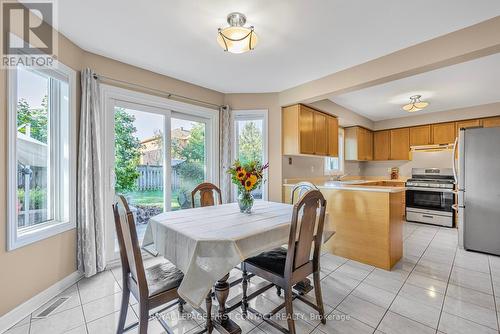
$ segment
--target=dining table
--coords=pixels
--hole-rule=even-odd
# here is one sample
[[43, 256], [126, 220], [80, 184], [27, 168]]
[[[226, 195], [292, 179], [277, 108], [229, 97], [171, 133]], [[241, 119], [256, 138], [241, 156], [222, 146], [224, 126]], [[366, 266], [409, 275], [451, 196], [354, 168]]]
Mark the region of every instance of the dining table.
[[184, 273], [184, 277], [178, 289], [179, 296], [194, 307], [199, 308], [203, 301], [207, 301], [207, 313], [210, 313], [209, 307], [211, 291], [215, 286], [215, 296], [219, 306], [217, 315], [207, 326], [215, 326], [220, 332], [235, 334], [242, 332], [240, 327], [227, 316], [226, 303], [230, 287], [228, 280], [230, 271], [245, 260], [266, 251], [288, 243], [293, 205], [261, 200], [256, 200], [251, 213], [241, 213], [237, 203], [233, 203], [166, 212], [151, 217], [148, 223], [143, 241], [143, 247], [153, 247], [158, 253], [171, 262]]

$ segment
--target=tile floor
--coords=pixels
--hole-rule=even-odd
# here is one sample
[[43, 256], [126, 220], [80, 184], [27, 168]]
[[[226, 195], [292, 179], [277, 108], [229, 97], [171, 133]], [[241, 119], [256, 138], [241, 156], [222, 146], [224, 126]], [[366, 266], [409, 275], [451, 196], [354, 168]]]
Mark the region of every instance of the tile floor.
[[[499, 333], [500, 301], [500, 257], [488, 256], [483, 254], [466, 252], [457, 248], [457, 230], [407, 223], [404, 227], [404, 259], [390, 272], [328, 254], [322, 255], [322, 288], [326, 311], [329, 315], [327, 325], [321, 325], [319, 321], [310, 316], [312, 310], [299, 301], [294, 303], [296, 313], [300, 319], [295, 322], [298, 333], [387, 333]], [[114, 333], [119, 310], [121, 291], [120, 268], [115, 268], [90, 279], [82, 280], [61, 294], [72, 298], [46, 319], [32, 319], [30, 315], [9, 330], [7, 334], [43, 334], [47, 333], [98, 334]], [[199, 318], [181, 318], [175, 309], [165, 315], [176, 333], [194, 333], [202, 328], [204, 322]], [[240, 312], [234, 311], [230, 316], [241, 325], [244, 333], [279, 333], [274, 328], [255, 319], [242, 320]], [[275, 307], [281, 300], [272, 289], [251, 302], [253, 307], [265, 312]], [[131, 323], [136, 321], [137, 304], [131, 300], [127, 322]], [[151, 334], [165, 333], [156, 320], [151, 320], [149, 330]], [[230, 298], [237, 296], [242, 290], [238, 287], [231, 289]], [[258, 279], [252, 278], [252, 285], [258, 283]], [[284, 320], [275, 317], [277, 321], [284, 324]], [[189, 314], [195, 314], [194, 310], [188, 309]], [[138, 333], [135, 329], [128, 333]]]

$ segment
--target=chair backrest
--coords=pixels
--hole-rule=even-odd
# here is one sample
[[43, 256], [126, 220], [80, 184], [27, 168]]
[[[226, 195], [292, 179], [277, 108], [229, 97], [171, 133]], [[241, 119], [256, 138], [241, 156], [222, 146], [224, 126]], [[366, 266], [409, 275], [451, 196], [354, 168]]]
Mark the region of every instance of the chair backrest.
[[300, 182], [295, 185], [294, 186], [291, 191], [291, 204], [295, 204], [302, 196], [304, 194], [308, 191], [311, 190], [318, 190], [318, 188], [313, 184], [309, 182]]
[[222, 197], [220, 189], [215, 185], [211, 183], [205, 182], [207, 183], [202, 183], [197, 186], [191, 193], [192, 201], [192, 207], [195, 208], [195, 196], [199, 191], [200, 195], [200, 207], [210, 206], [214, 206], [216, 202], [214, 191], [217, 195], [218, 199], [217, 203], [222, 205]]
[[137, 284], [141, 293], [143, 290], [147, 294], [148, 290], [144, 267], [133, 215], [124, 196], [117, 195], [113, 207], [116, 231], [118, 241], [120, 250], [120, 255], [124, 277], [129, 272], [132, 278]]
[[311, 250], [314, 243], [313, 257], [312, 261], [314, 270], [319, 270], [319, 263], [320, 249], [322, 238], [325, 217], [326, 201], [319, 190], [309, 190], [302, 196], [298, 202], [294, 205], [293, 210], [285, 269], [285, 276], [289, 276], [293, 272], [311, 261]]

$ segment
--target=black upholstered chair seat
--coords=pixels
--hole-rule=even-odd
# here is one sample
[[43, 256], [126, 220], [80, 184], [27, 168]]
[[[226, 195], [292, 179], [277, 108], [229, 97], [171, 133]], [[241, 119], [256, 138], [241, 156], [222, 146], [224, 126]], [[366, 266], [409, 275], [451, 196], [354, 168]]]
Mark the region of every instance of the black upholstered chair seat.
[[145, 269], [146, 279], [148, 284], [149, 294], [150, 297], [155, 295], [169, 290], [178, 288], [182, 281], [184, 274], [172, 264], [167, 262], [168, 263], [161, 263]]
[[260, 268], [274, 273], [281, 276], [284, 276], [284, 272], [287, 253], [287, 249], [280, 247], [282, 248], [277, 248], [270, 251], [264, 252], [254, 257], [244, 260], [248, 263]]

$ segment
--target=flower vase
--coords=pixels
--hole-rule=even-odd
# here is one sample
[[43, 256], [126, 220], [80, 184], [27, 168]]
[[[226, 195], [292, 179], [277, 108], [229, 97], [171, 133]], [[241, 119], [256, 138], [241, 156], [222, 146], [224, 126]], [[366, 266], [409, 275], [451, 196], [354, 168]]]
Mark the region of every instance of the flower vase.
[[250, 214], [254, 203], [254, 199], [252, 194], [248, 191], [244, 191], [239, 193], [238, 198], [238, 202], [240, 210], [241, 213], [245, 213]]

